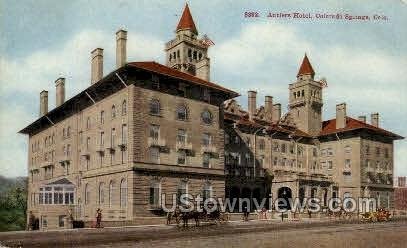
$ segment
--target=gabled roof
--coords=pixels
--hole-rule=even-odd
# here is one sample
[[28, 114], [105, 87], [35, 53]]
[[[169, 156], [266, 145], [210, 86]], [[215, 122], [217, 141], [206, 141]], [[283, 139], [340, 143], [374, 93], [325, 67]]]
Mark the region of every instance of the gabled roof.
[[176, 31], [183, 30], [191, 30], [193, 33], [198, 34], [196, 27], [191, 14], [189, 8], [188, 4], [186, 4], [182, 15], [177, 27]]
[[60, 179], [56, 181], [46, 184], [48, 185], [73, 185], [73, 183], [67, 179], [65, 178], [61, 178], [63, 179]]
[[204, 86], [228, 93], [231, 95], [231, 98], [239, 96], [239, 94], [238, 93], [228, 89], [216, 84], [199, 78], [194, 76], [166, 66], [153, 61], [148, 61], [146, 62], [132, 62], [128, 63], [129, 66], [134, 67], [135, 67], [149, 71], [168, 76], [184, 80], [198, 84]]
[[322, 123], [322, 129], [320, 133], [320, 137], [321, 136], [343, 132], [360, 129], [365, 129], [373, 131], [383, 135], [388, 136], [394, 139], [404, 139], [404, 137], [383, 129], [352, 118], [350, 117], [346, 117], [346, 126], [343, 128], [337, 129], [336, 126], [336, 119], [327, 120]]
[[312, 75], [310, 76], [314, 77], [315, 73], [311, 64], [306, 54], [305, 55], [304, 57], [298, 73], [297, 76], [302, 75]]

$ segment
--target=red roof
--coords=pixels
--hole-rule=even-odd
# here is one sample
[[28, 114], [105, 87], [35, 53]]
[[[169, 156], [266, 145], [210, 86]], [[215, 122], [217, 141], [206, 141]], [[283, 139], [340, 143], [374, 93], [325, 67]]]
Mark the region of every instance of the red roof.
[[387, 136], [391, 136], [395, 138], [396, 139], [403, 139], [403, 137], [394, 133], [391, 132], [383, 129], [363, 122], [349, 117], [346, 117], [346, 124], [345, 128], [336, 129], [336, 119], [327, 120], [322, 123], [322, 129], [320, 135], [321, 136], [337, 133], [353, 130], [360, 129], [368, 129], [379, 133]]
[[305, 55], [301, 65], [298, 73], [297, 76], [302, 75], [311, 75], [312, 77], [316, 74], [315, 73], [306, 54]]
[[204, 80], [194, 76], [166, 66], [153, 61], [148, 61], [146, 62], [132, 62], [128, 63], [128, 65], [149, 71], [176, 78], [211, 88], [231, 94], [231, 97], [235, 97], [240, 95], [238, 93], [214, 83]]
[[186, 4], [182, 15], [177, 27], [176, 31], [183, 30], [191, 30], [193, 33], [198, 34], [196, 27], [191, 14], [189, 8], [188, 4]]

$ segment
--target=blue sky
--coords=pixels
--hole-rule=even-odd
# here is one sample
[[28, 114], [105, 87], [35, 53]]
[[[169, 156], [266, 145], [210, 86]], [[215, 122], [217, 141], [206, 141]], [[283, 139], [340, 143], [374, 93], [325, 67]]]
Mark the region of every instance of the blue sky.
[[[407, 6], [402, 0], [376, 1], [195, 1], [188, 1], [199, 32], [207, 35], [216, 43], [210, 50], [212, 80], [241, 93], [239, 100], [246, 107], [246, 93], [250, 88], [259, 91], [258, 104], [262, 104], [265, 95], [274, 95], [274, 101], [282, 103], [283, 111], [286, 111], [289, 83], [293, 82], [303, 55], [307, 53], [316, 72], [316, 78], [326, 77], [329, 85], [324, 91], [324, 120], [334, 117], [336, 103], [346, 102], [349, 116], [367, 115], [369, 121], [371, 112], [380, 112], [380, 126], [407, 137], [405, 126], [407, 122], [407, 78], [403, 73], [407, 67]], [[129, 31], [128, 44], [128, 61], [154, 60], [164, 63], [164, 43], [173, 38], [175, 28], [184, 6], [185, 1], [47, 1], [0, 1], [0, 173], [7, 176], [27, 175], [27, 139], [16, 132], [37, 118], [39, 110], [39, 92], [44, 89], [49, 91], [50, 110], [55, 106], [54, 80], [61, 76], [66, 77], [67, 98], [71, 97], [89, 85], [90, 79], [90, 50], [103, 46], [105, 54], [104, 74], [114, 69], [115, 33], [120, 27]], [[316, 20], [268, 19], [264, 16], [269, 12], [295, 12], [362, 15], [387, 15], [389, 21], [374, 21]], [[407, 142], [403, 140], [395, 142], [395, 175], [407, 175]], [[244, 18], [244, 11], [258, 11], [261, 17], [256, 19]]]

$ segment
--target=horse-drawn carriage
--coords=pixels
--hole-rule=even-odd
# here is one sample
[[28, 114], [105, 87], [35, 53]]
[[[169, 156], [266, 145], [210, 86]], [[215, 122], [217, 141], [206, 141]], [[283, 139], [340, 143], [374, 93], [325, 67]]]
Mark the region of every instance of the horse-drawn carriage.
[[193, 210], [185, 209], [181, 210], [178, 206], [173, 212], [167, 212], [167, 225], [171, 225], [174, 221], [177, 226], [182, 222], [184, 227], [188, 227], [188, 221], [192, 218], [195, 222], [195, 226], [199, 226], [201, 221], [206, 222], [218, 224], [228, 221], [228, 214], [219, 210], [218, 208], [210, 211], [205, 210], [207, 209], [202, 209], [202, 211]]
[[385, 208], [381, 208], [374, 212], [369, 212], [363, 213], [361, 214], [362, 220], [362, 221], [371, 222], [376, 222], [389, 221], [391, 217], [390, 211], [383, 209]]

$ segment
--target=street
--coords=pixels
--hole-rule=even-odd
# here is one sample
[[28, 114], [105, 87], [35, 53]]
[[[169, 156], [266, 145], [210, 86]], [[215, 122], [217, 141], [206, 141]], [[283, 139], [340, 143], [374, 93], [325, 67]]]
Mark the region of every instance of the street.
[[[165, 239], [158, 239], [136, 242], [111, 243], [103, 245], [99, 245], [98, 247], [163, 247], [169, 248], [174, 247], [405, 247], [407, 240], [407, 227], [406, 223], [376, 223], [372, 224], [353, 224], [325, 227], [319, 227], [303, 229], [276, 230], [263, 232], [257, 232], [219, 235], [213, 236], [208, 236], [188, 237], [187, 232], [185, 238]], [[93, 246], [82, 246], [85, 247], [95, 247]]]

